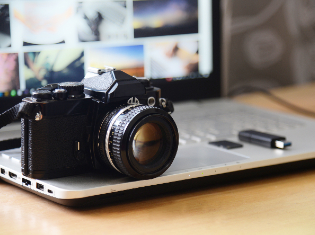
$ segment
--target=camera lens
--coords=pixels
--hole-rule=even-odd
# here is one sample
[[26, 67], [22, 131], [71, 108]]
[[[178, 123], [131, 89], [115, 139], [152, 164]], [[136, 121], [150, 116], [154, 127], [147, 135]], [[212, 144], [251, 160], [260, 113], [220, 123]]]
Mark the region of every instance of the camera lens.
[[118, 171], [129, 176], [139, 179], [148, 179], [156, 177], [162, 174], [169, 168], [175, 157], [178, 146], [178, 133], [176, 125], [171, 116], [163, 110], [156, 107], [141, 105], [136, 106], [120, 107], [108, 113], [102, 120], [98, 137], [98, 156], [100, 160]]
[[133, 155], [136, 160], [139, 164], [145, 165], [151, 162], [156, 157], [158, 152], [159, 153], [163, 146], [163, 137], [161, 129], [156, 123], [147, 123], [142, 126], [139, 129], [136, 133], [132, 143], [132, 147]]

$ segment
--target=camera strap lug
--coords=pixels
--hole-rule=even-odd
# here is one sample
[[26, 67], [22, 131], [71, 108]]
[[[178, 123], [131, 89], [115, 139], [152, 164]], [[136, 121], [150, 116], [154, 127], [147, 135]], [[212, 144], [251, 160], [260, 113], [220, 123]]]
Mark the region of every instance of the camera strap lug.
[[160, 106], [166, 111], [170, 114], [174, 112], [174, 108], [173, 103], [169, 100], [164, 98], [160, 98], [159, 101]]
[[38, 121], [42, 120], [43, 116], [41, 112], [39, 111], [40, 112], [36, 113], [35, 118], [36, 121]]
[[166, 108], [166, 99], [164, 98], [160, 98], [159, 100], [160, 106], [163, 106], [161, 107]]

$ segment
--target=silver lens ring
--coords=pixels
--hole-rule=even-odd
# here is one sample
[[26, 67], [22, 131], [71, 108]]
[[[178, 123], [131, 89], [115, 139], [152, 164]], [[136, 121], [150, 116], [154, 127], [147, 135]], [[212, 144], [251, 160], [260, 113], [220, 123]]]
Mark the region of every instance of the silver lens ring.
[[118, 171], [118, 172], [122, 173], [121, 171], [117, 169], [117, 168], [114, 164], [110, 156], [109, 151], [109, 139], [110, 133], [115, 122], [120, 115], [128, 109], [139, 105], [130, 105], [120, 110], [111, 120], [106, 133], [105, 142], [105, 149], [107, 157], [112, 167]]

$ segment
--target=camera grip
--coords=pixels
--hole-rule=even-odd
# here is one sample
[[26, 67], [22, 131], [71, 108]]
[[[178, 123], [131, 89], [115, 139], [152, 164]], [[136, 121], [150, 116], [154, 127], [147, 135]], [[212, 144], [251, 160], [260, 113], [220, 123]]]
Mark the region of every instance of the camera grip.
[[[55, 118], [44, 119], [37, 121], [30, 119], [22, 121], [22, 149], [22, 170], [23, 174], [33, 178], [42, 179], [46, 179], [76, 174], [79, 172], [85, 171], [89, 166], [91, 161], [88, 152], [87, 133], [86, 129], [87, 123], [87, 115], [79, 115], [77, 116], [70, 116]], [[83, 151], [85, 155], [80, 154], [79, 159], [76, 155], [76, 143], [80, 142], [81, 152]]]

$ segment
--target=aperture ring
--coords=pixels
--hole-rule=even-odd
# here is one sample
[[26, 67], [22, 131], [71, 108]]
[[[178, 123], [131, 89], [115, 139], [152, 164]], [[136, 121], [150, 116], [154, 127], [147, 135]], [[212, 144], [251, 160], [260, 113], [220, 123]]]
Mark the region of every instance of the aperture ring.
[[111, 142], [113, 146], [113, 144], [111, 140], [110, 142], [109, 137], [113, 130], [113, 126], [119, 116], [127, 110], [135, 106], [133, 104], [132, 106], [128, 106], [124, 108], [121, 109], [111, 120], [108, 127], [105, 139], [105, 147], [106, 155], [108, 159], [109, 162], [114, 169], [121, 173], [122, 173], [115, 165], [112, 158], [114, 153], [112, 153], [114, 152], [109, 150], [109, 145]]

